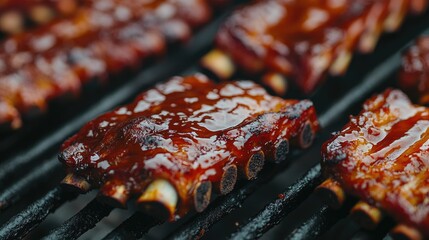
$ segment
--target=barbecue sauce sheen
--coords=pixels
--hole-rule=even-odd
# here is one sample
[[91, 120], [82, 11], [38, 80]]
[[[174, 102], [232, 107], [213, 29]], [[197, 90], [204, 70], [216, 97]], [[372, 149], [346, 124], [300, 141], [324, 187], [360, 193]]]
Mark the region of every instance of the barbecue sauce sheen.
[[383, 27], [383, 23], [389, 13], [398, 12], [407, 12], [409, 1], [404, 1], [400, 4], [392, 4], [386, 0], [379, 1], [369, 0], [268, 0], [266, 1], [256, 1], [236, 11], [225, 23], [218, 34], [217, 39], [217, 46], [232, 56], [236, 63], [246, 71], [251, 73], [263, 71], [276, 71], [292, 77], [297, 86], [305, 93], [310, 93], [319, 85], [328, 69], [333, 65], [335, 59], [342, 57], [342, 63], [349, 61], [350, 54], [355, 50], [362, 35], [366, 33], [373, 33], [377, 36]]
[[352, 117], [350, 122], [330, 140], [323, 145], [322, 152], [323, 159], [322, 163], [325, 174], [339, 182], [346, 191], [359, 197], [371, 204], [382, 209], [392, 216], [399, 222], [415, 226], [427, 237], [429, 236], [429, 205], [428, 201], [429, 185], [429, 108], [413, 105], [403, 92], [396, 90], [388, 90], [381, 94], [373, 97], [364, 104], [364, 109], [357, 117]]
[[179, 216], [187, 212], [192, 205], [192, 193], [197, 184], [204, 181], [219, 182], [224, 168], [231, 164], [237, 165], [240, 170], [253, 154], [261, 150], [265, 152], [268, 159], [273, 157], [274, 147], [283, 139], [294, 139], [306, 123], [310, 122], [313, 131], [317, 131], [319, 127], [312, 103], [308, 101], [285, 100], [268, 95], [264, 89], [254, 83], [246, 81], [215, 84], [202, 75], [195, 75], [185, 78], [177, 77], [143, 93], [132, 103], [102, 115], [84, 126], [78, 133], [63, 144], [60, 159], [67, 165], [68, 171], [74, 172], [86, 178], [94, 186], [99, 186], [109, 181], [126, 186], [127, 192], [131, 195], [141, 194], [149, 183], [156, 179], [166, 179], [173, 184], [180, 198], [178, 212]]

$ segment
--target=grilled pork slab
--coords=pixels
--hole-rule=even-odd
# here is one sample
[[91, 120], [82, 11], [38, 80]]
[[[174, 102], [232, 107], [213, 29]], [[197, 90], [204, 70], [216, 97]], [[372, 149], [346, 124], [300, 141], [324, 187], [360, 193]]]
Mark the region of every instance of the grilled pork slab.
[[[422, 12], [426, 7], [428, 0], [345, 0], [341, 1], [321, 0], [259, 0], [246, 5], [234, 12], [225, 23], [218, 33], [216, 42], [219, 49], [228, 54], [240, 68], [249, 73], [257, 73], [276, 72], [291, 78], [298, 87], [305, 93], [310, 93], [320, 84], [327, 72], [336, 75], [342, 74], [346, 71], [353, 54], [357, 49], [365, 53], [373, 50], [382, 32], [396, 30], [401, 24], [405, 16], [411, 12]], [[278, 83], [273, 83], [275, 91], [283, 92]], [[278, 82], [277, 78], [271, 81]]]
[[399, 222], [416, 229], [425, 236], [429, 237], [429, 108], [413, 105], [404, 93], [398, 90], [388, 90], [383, 93], [375, 96], [364, 103], [363, 110], [358, 116], [352, 117], [349, 123], [322, 146], [322, 166], [325, 175], [333, 179], [347, 192], [360, 198], [371, 205], [381, 209]]
[[208, 205], [213, 187], [221, 194], [226, 194], [232, 190], [238, 177], [253, 179], [262, 168], [266, 158], [282, 162], [289, 150], [289, 144], [306, 149], [312, 142], [315, 133], [319, 127], [313, 105], [310, 101], [286, 100], [268, 95], [264, 89], [250, 81], [244, 81], [216, 84], [200, 74], [183, 78], [177, 77], [144, 92], [131, 103], [102, 115], [85, 125], [79, 132], [64, 143], [61, 150], [60, 159], [67, 167], [67, 171], [71, 173], [64, 182], [85, 191], [91, 186], [100, 188], [101, 197], [118, 206], [123, 206], [130, 197], [137, 196], [137, 203], [142, 209], [154, 214], [172, 219], [174, 215], [181, 216], [193, 208], [200, 212]]
[[49, 101], [70, 94], [78, 94], [82, 85], [93, 79], [103, 80], [111, 74], [139, 67], [146, 60], [152, 59], [165, 53], [170, 44], [186, 41], [191, 35], [192, 30], [206, 23], [210, 20], [215, 5], [223, 2], [218, 0], [166, 0], [154, 1], [116, 0], [112, 1], [88, 1], [86, 5], [80, 8], [70, 17], [57, 20], [28, 32], [5, 39], [0, 45], [0, 124], [8, 124], [13, 128], [19, 128], [21, 124], [21, 116], [34, 111], [45, 111]]
[[402, 58], [402, 67], [400, 72], [399, 81], [399, 86], [421, 104], [429, 104], [429, 36], [420, 36], [416, 41], [404, 54]]

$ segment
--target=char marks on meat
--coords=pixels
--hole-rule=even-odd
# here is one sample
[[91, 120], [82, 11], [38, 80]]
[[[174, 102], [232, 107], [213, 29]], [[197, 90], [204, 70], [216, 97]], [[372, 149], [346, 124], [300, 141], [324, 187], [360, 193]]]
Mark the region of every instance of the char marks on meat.
[[[94, 187], [105, 189], [107, 184], [117, 190], [120, 185], [126, 198], [154, 191], [153, 182], [161, 179], [171, 184], [177, 192], [179, 201], [176, 214], [181, 216], [192, 207], [201, 212], [207, 204], [200, 204], [203, 200], [208, 203], [210, 194], [204, 194], [208, 199], [202, 200], [195, 196], [197, 189], [211, 192], [211, 184], [219, 189], [220, 193], [224, 194], [232, 190], [238, 175], [248, 179], [253, 179], [264, 164], [264, 159], [283, 160], [289, 148], [289, 143], [293, 146], [308, 147], [319, 127], [311, 101], [286, 100], [268, 95], [264, 89], [252, 82], [244, 81], [216, 84], [202, 75], [184, 77], [177, 77], [144, 92], [131, 103], [104, 114], [87, 124], [75, 135], [63, 144], [60, 159], [67, 167], [67, 171], [83, 177]], [[111, 191], [102, 191], [102, 194], [109, 195]], [[171, 210], [169, 217], [173, 215]]]

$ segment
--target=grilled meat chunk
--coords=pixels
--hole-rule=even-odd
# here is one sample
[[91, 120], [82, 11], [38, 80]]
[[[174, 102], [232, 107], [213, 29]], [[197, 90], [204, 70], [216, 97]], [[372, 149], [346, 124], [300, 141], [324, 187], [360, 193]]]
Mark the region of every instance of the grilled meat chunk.
[[138, 67], [143, 61], [163, 54], [166, 50], [167, 46], [173, 43], [182, 42], [189, 38], [192, 30], [207, 22], [210, 18], [212, 13], [212, 4], [216, 0], [183, 0], [141, 1], [128, 0], [124, 1], [116, 0], [114, 1], [94, 1], [93, 5], [81, 8], [70, 18], [60, 19], [31, 31], [7, 39], [0, 44], [0, 123], [9, 123], [15, 127], [19, 127], [21, 120], [20, 115], [26, 113], [31, 109], [45, 110], [49, 101], [69, 93], [77, 94], [83, 84], [93, 79], [104, 79], [110, 74], [119, 72], [126, 69]]
[[94, 187], [100, 187], [100, 195], [119, 206], [124, 205], [130, 196], [140, 196], [136, 202], [144, 209], [150, 208], [151, 213], [157, 209], [163, 209], [161, 216], [173, 218], [174, 214], [181, 216], [193, 208], [201, 212], [209, 203], [212, 185], [220, 194], [225, 194], [232, 190], [238, 176], [253, 179], [262, 168], [265, 159], [282, 161], [289, 150], [289, 143], [306, 149], [312, 142], [315, 133], [319, 127], [312, 103], [308, 101], [286, 100], [268, 95], [264, 89], [249, 81], [245, 81], [215, 84], [202, 75], [195, 75], [183, 78], [177, 77], [144, 92], [130, 104], [100, 116], [86, 125], [75, 135], [63, 144], [60, 159], [67, 167], [67, 171], [86, 180]]
[[258, 0], [237, 10], [225, 23], [218, 33], [216, 41], [218, 48], [230, 55], [236, 64], [246, 72], [251, 73], [277, 72], [292, 78], [296, 85], [305, 93], [310, 93], [318, 86], [328, 71], [336, 76], [345, 72], [353, 53], [357, 48], [362, 52], [371, 52], [376, 44], [380, 35], [384, 31], [393, 31], [399, 27], [404, 17], [410, 12], [420, 12], [424, 10], [427, 4], [427, 0], [354, 0], [334, 1], [326, 0], [319, 1], [313, 0], [293, 0], [289, 1], [277, 0]]
[[417, 101], [422, 104], [429, 104], [429, 36], [423, 36], [418, 38], [415, 44], [408, 49], [404, 54], [402, 60], [402, 67], [400, 72], [399, 81], [399, 86]]
[[339, 132], [323, 145], [322, 152], [323, 159], [322, 164], [324, 174], [338, 182], [345, 191], [358, 197], [370, 204], [384, 211], [401, 223], [414, 227], [427, 237], [429, 236], [429, 173], [428, 169], [429, 143], [429, 108], [413, 105], [404, 93], [398, 90], [387, 90], [382, 94], [374, 96], [365, 102], [362, 112], [357, 117], [352, 117], [349, 123]]

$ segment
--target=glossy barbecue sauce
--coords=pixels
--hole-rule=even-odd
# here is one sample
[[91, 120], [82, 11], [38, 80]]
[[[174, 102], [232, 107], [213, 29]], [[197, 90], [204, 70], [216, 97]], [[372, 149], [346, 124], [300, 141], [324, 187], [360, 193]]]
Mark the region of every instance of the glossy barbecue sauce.
[[319, 130], [314, 108], [309, 101], [286, 100], [268, 95], [264, 89], [249, 81], [215, 84], [201, 74], [184, 78], [177, 77], [144, 92], [132, 103], [100, 116], [86, 125], [74, 136], [64, 143], [60, 159], [67, 165], [68, 171], [74, 172], [86, 178], [95, 186], [99, 186], [108, 181], [113, 181], [126, 186], [129, 195], [141, 195], [149, 183], [157, 179], [167, 179], [175, 187], [180, 199], [177, 215], [185, 214], [192, 205], [192, 193], [197, 184], [206, 181], [219, 182], [224, 168], [234, 163], [241, 170], [253, 154], [262, 150], [267, 158], [271, 158], [275, 146], [283, 139], [294, 139], [301, 130], [306, 122], [310, 122], [313, 131]]
[[429, 109], [413, 105], [403, 92], [397, 90], [388, 90], [381, 94], [373, 97], [364, 104], [364, 109], [357, 117], [352, 117], [350, 122], [337, 134], [330, 140], [323, 145], [322, 151], [323, 159], [322, 163], [324, 172], [329, 176], [340, 182], [343, 188], [348, 192], [358, 196], [369, 203], [384, 210], [394, 217], [397, 221], [417, 227], [425, 236], [429, 237]]
[[[265, 1], [257, 1], [238, 10], [227, 20], [217, 37], [218, 46], [230, 54], [234, 58], [235, 62], [249, 72], [262, 71], [276, 71], [292, 77], [298, 87], [307, 94], [313, 91], [323, 78], [325, 74], [332, 65], [347, 64], [361, 37], [364, 33], [372, 34], [377, 38], [382, 31], [385, 19], [391, 13], [396, 11], [403, 12], [407, 10], [408, 1], [394, 4], [386, 0], [379, 1], [369, 0], [292, 0], [288, 1], [278, 0], [269, 0]], [[341, 58], [338, 63], [334, 61]]]
[[208, 0], [200, 0], [124, 1], [116, 0], [112, 1], [89, 1], [72, 16], [58, 20], [24, 33], [8, 38], [0, 44], [0, 124], [9, 120], [19, 122], [20, 116], [16, 112], [25, 113], [34, 108], [44, 110], [47, 106], [48, 101], [69, 93], [78, 94], [82, 85], [94, 79], [104, 80], [111, 74], [138, 67], [146, 60], [162, 55], [166, 50], [168, 44], [185, 41], [189, 38], [193, 28], [200, 26], [208, 21], [211, 16]]
[[402, 58], [402, 66], [399, 79], [399, 86], [405, 91], [417, 100], [422, 104], [429, 104], [429, 36], [423, 36], [416, 40], [415, 44], [408, 49], [404, 54]]

